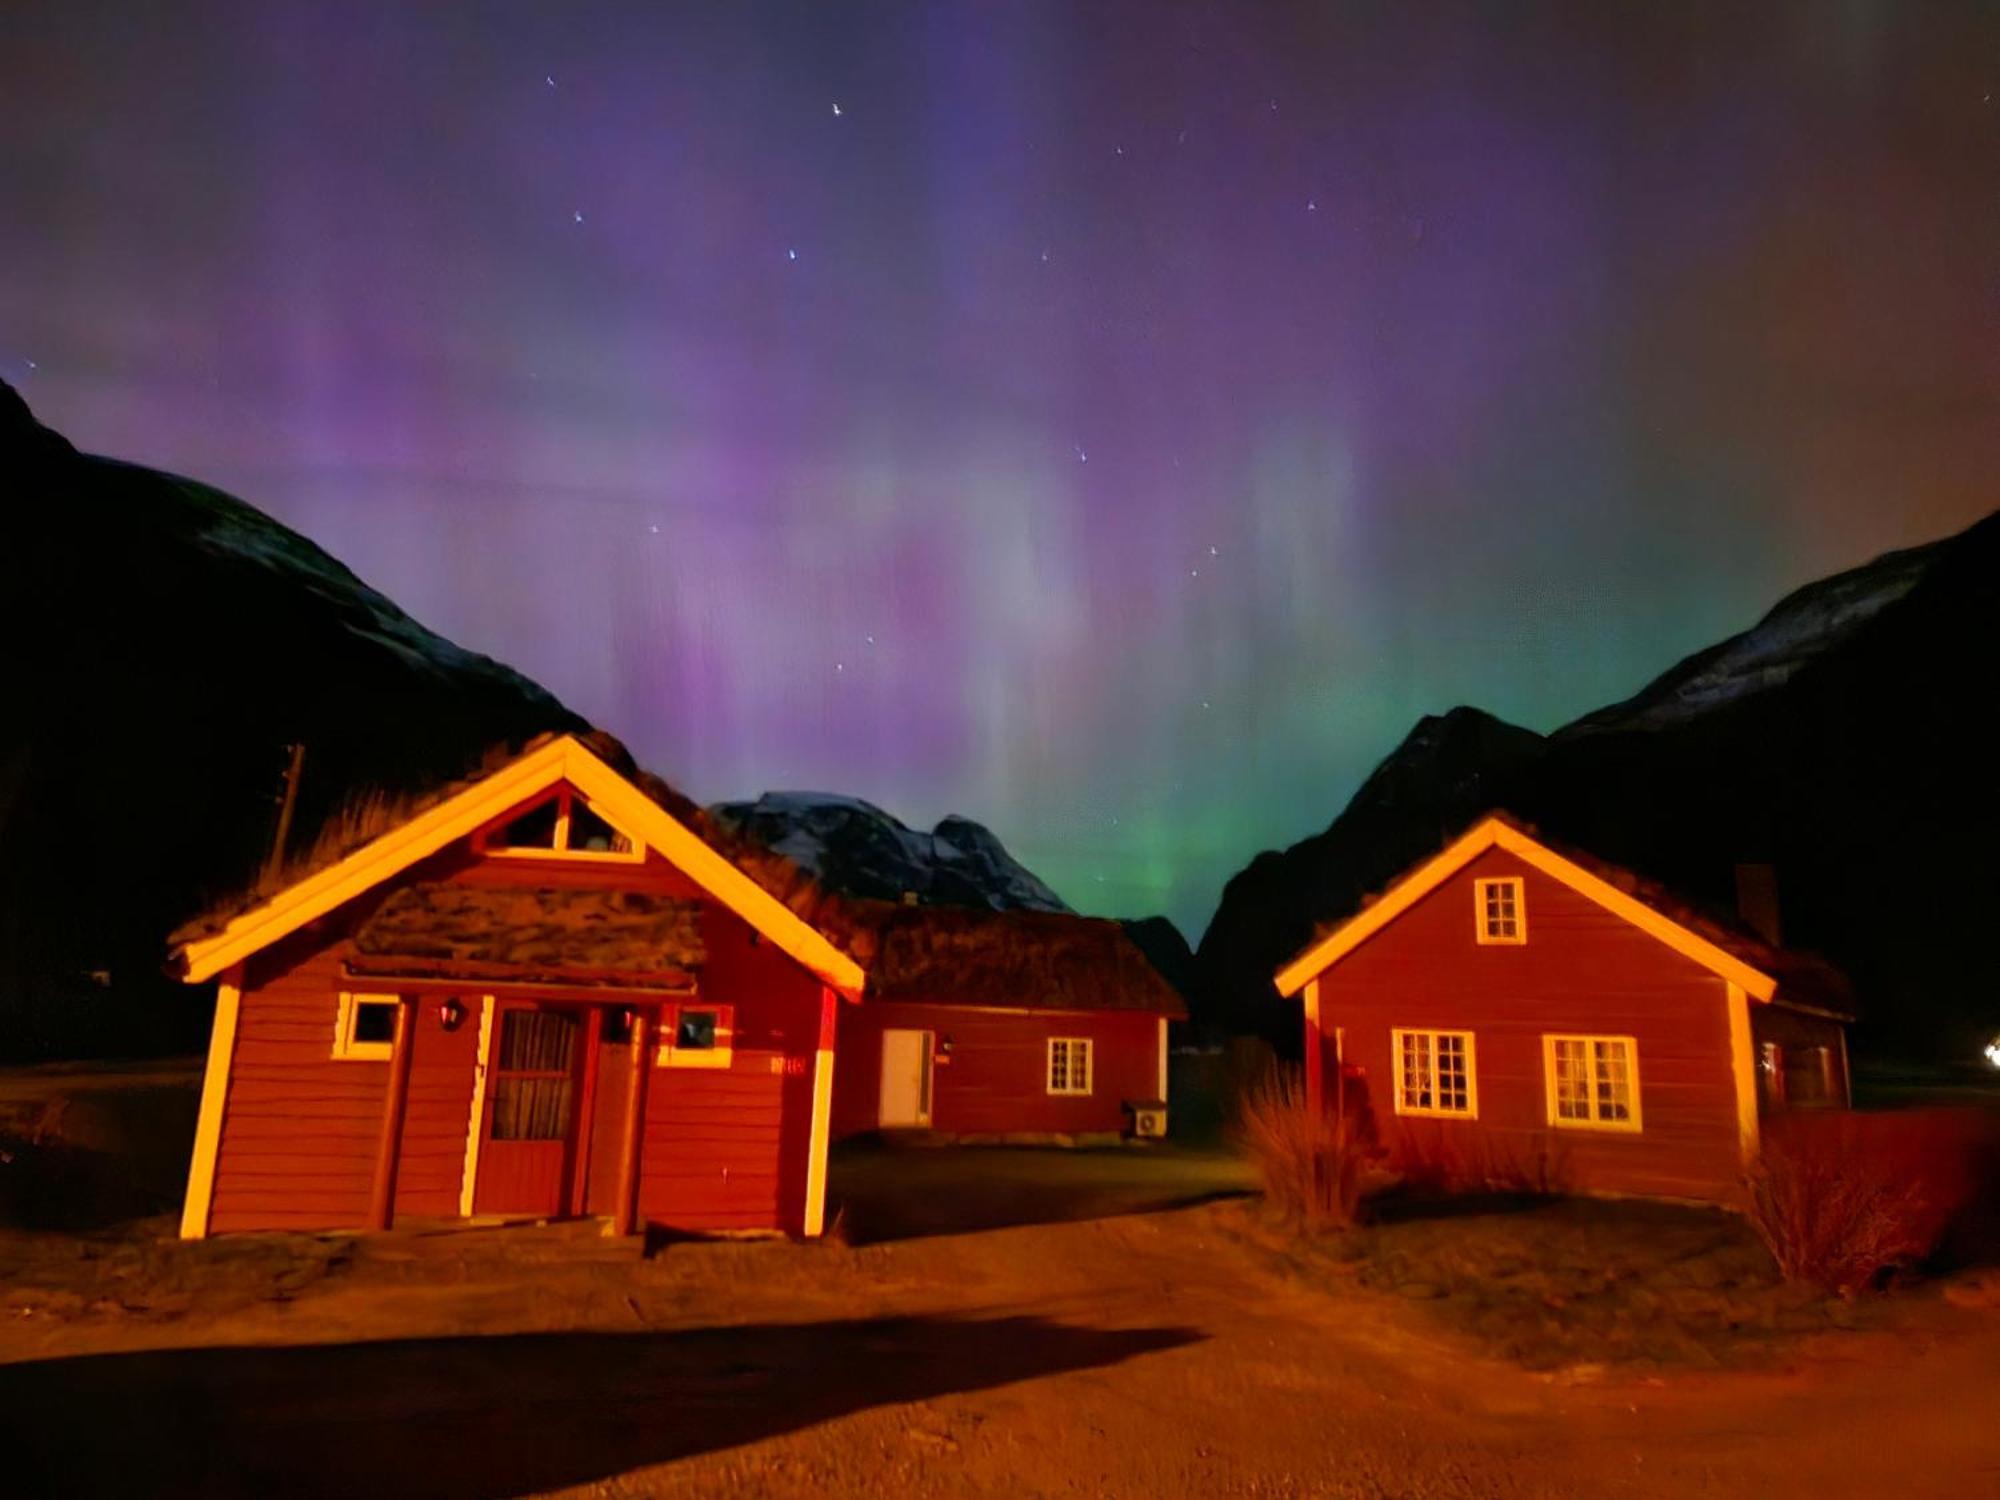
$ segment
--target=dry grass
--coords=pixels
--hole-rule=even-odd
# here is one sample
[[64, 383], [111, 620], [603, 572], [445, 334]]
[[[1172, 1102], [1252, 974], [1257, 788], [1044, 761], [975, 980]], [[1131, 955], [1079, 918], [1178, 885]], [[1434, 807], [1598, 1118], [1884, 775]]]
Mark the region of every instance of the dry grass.
[[1886, 1139], [1870, 1132], [1868, 1115], [1843, 1115], [1829, 1118], [1779, 1121], [1766, 1128], [1760, 1159], [1747, 1175], [1750, 1218], [1784, 1278], [1847, 1297], [1878, 1283], [1888, 1272], [1921, 1264], [1936, 1246], [1948, 1218], [1926, 1187], [1928, 1161], [1908, 1150], [1906, 1139]]
[[1256, 1168], [1268, 1201], [1290, 1220], [1314, 1231], [1352, 1226], [1363, 1196], [1368, 1160], [1344, 1120], [1334, 1119], [1309, 1106], [1303, 1084], [1295, 1072], [1273, 1072], [1244, 1093], [1237, 1116], [1235, 1138]]

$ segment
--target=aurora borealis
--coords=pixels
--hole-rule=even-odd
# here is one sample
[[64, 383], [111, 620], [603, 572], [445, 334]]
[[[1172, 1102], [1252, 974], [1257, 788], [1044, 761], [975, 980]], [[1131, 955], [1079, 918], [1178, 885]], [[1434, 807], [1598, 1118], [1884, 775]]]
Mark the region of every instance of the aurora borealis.
[[305, 532], [432, 628], [525, 670], [704, 801], [797, 786], [854, 792], [924, 826], [951, 810], [982, 820], [1078, 907], [1120, 915], [1165, 910], [1197, 937], [1227, 875], [1257, 851], [1321, 828], [1418, 715], [1468, 701], [1540, 730], [1626, 693], [1813, 577], [1969, 524], [2000, 496], [2000, 20], [1988, 5], [1486, 7], [1126, 5], [128, 6], [32, 0], [0, 14], [0, 373], [81, 446], [208, 479]]

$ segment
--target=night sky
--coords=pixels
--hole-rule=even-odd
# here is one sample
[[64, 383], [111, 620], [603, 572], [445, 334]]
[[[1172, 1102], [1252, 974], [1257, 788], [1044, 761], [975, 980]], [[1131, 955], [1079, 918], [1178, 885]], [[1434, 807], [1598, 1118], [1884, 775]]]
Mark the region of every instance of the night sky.
[[1321, 828], [1418, 715], [1467, 700], [1540, 730], [1620, 696], [1815, 576], [1966, 525], [2000, 500], [2000, 14], [1985, 4], [1433, 6], [924, 5], [136, 5], [14, 0], [0, 8], [0, 373], [79, 445], [209, 479], [308, 534], [434, 629], [522, 668], [703, 800], [792, 786], [847, 790], [925, 826], [948, 810], [981, 818], [1080, 908], [1123, 915], [1165, 910], [1198, 936], [1226, 876], [1258, 850]]

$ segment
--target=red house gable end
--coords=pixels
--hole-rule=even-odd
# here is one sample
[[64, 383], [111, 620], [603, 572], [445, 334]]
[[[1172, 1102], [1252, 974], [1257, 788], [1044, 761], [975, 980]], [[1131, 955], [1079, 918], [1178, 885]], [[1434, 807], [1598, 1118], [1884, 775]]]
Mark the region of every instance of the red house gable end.
[[[607, 1214], [695, 1230], [819, 1230], [830, 1087], [832, 989], [796, 955], [853, 966], [794, 917], [786, 927], [741, 889], [716, 890], [713, 850], [687, 851], [692, 834], [669, 818], [650, 821], [633, 797], [617, 805], [600, 761], [588, 779], [561, 775], [565, 741], [534, 787], [451, 822], [453, 803], [479, 796], [477, 785], [187, 948], [231, 958], [223, 977], [183, 1234], [254, 1228], [358, 1227], [398, 1214], [451, 1217], [484, 1211], [493, 1150], [490, 1087], [501, 1071], [500, 1024], [514, 1007], [558, 1013], [569, 1059], [566, 1133], [543, 1154], [560, 1181], [551, 1212]], [[525, 809], [574, 789], [638, 846], [619, 858], [503, 852], [489, 836]], [[403, 1007], [395, 1042], [365, 1055], [338, 1055], [344, 992], [379, 994]], [[667, 1048], [677, 1004], [716, 1020], [722, 1041], [698, 1053]], [[443, 815], [448, 840], [425, 849], [410, 828]], [[237, 956], [226, 947], [273, 931], [273, 908], [290, 930]], [[512, 929], [483, 930], [476, 919], [485, 911], [512, 913]], [[361, 951], [392, 915], [391, 952]], [[639, 950], [659, 934], [676, 949], [668, 958]], [[393, 869], [378, 845], [416, 854]], [[317, 881], [321, 899], [303, 904], [296, 893]], [[476, 979], [454, 979], [453, 966], [476, 965]], [[578, 954], [611, 953], [595, 971]]]
[[[1683, 927], [1617, 892], [1606, 902], [1603, 882], [1506, 823], [1492, 819], [1394, 888], [1279, 974], [1280, 989], [1304, 990], [1309, 1092], [1321, 1108], [1338, 1109], [1391, 1154], [1469, 1176], [1538, 1181], [1563, 1189], [1730, 1202], [1738, 1198], [1741, 1168], [1757, 1144], [1757, 1112], [1748, 993], [1734, 976], [1770, 981]], [[1609, 1038], [1633, 1074], [1629, 1118], [1556, 1120], [1551, 1038]], [[1405, 1089], [1405, 1049], [1396, 1032], [1458, 1033], [1467, 1039], [1408, 1043], [1419, 1057], [1434, 1047], [1467, 1054], [1465, 1097]], [[1481, 882], [1517, 882], [1519, 941], [1480, 940], [1487, 913]]]

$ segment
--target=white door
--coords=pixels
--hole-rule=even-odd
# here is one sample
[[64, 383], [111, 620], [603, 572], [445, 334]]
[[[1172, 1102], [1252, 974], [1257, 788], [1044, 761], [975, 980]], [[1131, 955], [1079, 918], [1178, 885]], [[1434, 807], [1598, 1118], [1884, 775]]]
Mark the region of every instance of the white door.
[[880, 1084], [879, 1125], [884, 1128], [928, 1127], [931, 1116], [931, 1081], [932, 1035], [929, 1031], [890, 1029], [884, 1031]]

